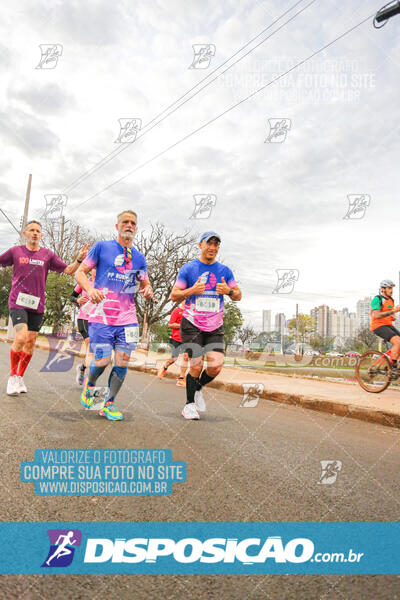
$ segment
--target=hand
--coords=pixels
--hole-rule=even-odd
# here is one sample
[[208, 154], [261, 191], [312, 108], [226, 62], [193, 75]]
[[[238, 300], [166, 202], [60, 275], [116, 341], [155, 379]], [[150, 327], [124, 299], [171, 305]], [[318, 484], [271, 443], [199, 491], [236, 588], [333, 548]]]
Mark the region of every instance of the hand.
[[88, 302], [88, 298], [82, 297], [81, 297], [77, 299], [77, 303], [80, 305], [83, 305]]
[[222, 277], [222, 279], [221, 283], [218, 283], [216, 287], [217, 294], [221, 295], [228, 294], [229, 294], [231, 288], [226, 284], [224, 277]]
[[196, 295], [200, 295], [204, 293], [205, 289], [205, 284], [201, 282], [201, 278], [200, 276], [194, 285], [191, 289], [192, 294]]
[[400, 311], [400, 306], [399, 305], [394, 308], [394, 312], [396, 312], [396, 313]]
[[95, 288], [91, 288], [87, 293], [90, 301], [95, 304], [99, 304], [101, 302], [105, 299], [105, 295], [102, 291]]
[[84, 245], [81, 249], [77, 257], [77, 260], [82, 261], [86, 258], [87, 254], [88, 254], [89, 246], [88, 244], [84, 244]]
[[153, 295], [153, 291], [150, 285], [147, 285], [147, 286], [139, 290], [139, 294], [140, 293], [147, 299], [152, 299], [154, 294]]

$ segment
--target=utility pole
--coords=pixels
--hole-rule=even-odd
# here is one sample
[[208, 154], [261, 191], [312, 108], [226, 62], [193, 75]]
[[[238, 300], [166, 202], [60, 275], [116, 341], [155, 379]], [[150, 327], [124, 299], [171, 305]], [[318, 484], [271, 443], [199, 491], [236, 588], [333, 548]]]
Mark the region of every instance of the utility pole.
[[77, 225], [76, 228], [75, 237], [74, 254], [74, 259], [76, 256], [78, 251], [78, 247], [79, 231], [79, 225]]
[[[21, 228], [20, 235], [20, 244], [23, 245], [25, 240], [23, 233], [25, 229], [28, 219], [29, 206], [30, 198], [31, 186], [32, 178], [32, 174], [29, 174], [27, 187], [25, 200], [24, 211]], [[14, 329], [13, 329], [11, 317], [9, 317], [7, 335], [7, 339], [12, 340], [14, 339]]]
[[64, 238], [65, 222], [65, 218], [66, 217], [62, 216], [61, 223], [60, 242], [59, 246], [58, 253], [59, 256], [63, 256], [63, 244]]
[[23, 235], [23, 232], [26, 226], [28, 219], [28, 215], [30, 198], [31, 186], [32, 178], [32, 174], [29, 174], [26, 194], [25, 201], [24, 212], [22, 222], [21, 232], [20, 237], [20, 241], [21, 245], [23, 245], [25, 241], [25, 239]]
[[297, 355], [298, 353], [298, 303], [296, 303], [296, 336], [295, 351]]

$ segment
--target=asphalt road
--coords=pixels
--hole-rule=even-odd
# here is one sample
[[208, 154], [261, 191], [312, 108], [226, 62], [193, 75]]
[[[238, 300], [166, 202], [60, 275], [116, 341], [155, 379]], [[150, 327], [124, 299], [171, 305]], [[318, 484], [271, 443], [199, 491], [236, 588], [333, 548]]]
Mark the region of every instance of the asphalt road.
[[[185, 421], [180, 415], [185, 399], [185, 389], [176, 387], [171, 378], [160, 382], [156, 377], [130, 371], [118, 399], [118, 407], [124, 414], [123, 422], [109, 422], [92, 411], [82, 410], [79, 400], [80, 393], [74, 382], [74, 370], [64, 373], [40, 373], [46, 359], [46, 352], [37, 349], [25, 378], [29, 394], [9, 398], [5, 393], [8, 370], [9, 344], [1, 344], [0, 400], [2, 405], [0, 475], [0, 508], [2, 521], [395, 521], [399, 519], [400, 498], [399, 492], [400, 434], [399, 430], [263, 400], [254, 408], [239, 408], [240, 396], [211, 389], [205, 392], [209, 410], [199, 422]], [[87, 576], [2, 576], [0, 580], [1, 597], [29, 599], [144, 599], [212, 598], [235, 599], [331, 599], [400, 598], [400, 576], [311, 576], [307, 575], [241, 576], [160, 576], [127, 575]], [[19, 482], [20, 461], [33, 460], [35, 448], [86, 448], [170, 448], [174, 459], [187, 462], [187, 483], [175, 484], [173, 494], [168, 497], [35, 497], [33, 484]], [[319, 485], [320, 460], [342, 460], [342, 469], [334, 485]]]

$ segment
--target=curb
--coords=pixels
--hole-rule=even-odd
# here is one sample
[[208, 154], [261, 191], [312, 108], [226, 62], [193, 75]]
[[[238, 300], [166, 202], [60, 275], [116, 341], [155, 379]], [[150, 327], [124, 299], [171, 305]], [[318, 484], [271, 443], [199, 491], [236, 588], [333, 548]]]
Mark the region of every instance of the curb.
[[[341, 416], [400, 429], [400, 415], [377, 409], [326, 400], [315, 397], [264, 390], [260, 397], [271, 401], [303, 408], [332, 414], [336, 416]], [[219, 390], [238, 394], [243, 396], [243, 389], [241, 384], [225, 382], [220, 380], [210, 382], [208, 386]], [[157, 375], [157, 368], [148, 366], [143, 365], [128, 365], [128, 369], [152, 375]], [[86, 357], [84, 353], [71, 350], [67, 350], [69, 354], [83, 358]], [[48, 346], [38, 341], [34, 346], [42, 350], [48, 350]], [[166, 372], [165, 377], [175, 379], [177, 375], [170, 372]], [[4, 338], [0, 338], [1, 342], [12, 343], [12, 341]]]

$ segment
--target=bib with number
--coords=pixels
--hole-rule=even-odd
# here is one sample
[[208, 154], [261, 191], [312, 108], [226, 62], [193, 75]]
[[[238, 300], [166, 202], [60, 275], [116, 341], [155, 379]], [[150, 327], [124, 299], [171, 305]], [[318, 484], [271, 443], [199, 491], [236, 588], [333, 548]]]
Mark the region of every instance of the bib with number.
[[16, 304], [35, 310], [37, 309], [40, 301], [40, 298], [32, 295], [20, 292], [17, 297]]
[[210, 312], [218, 312], [220, 308], [220, 301], [219, 297], [213, 298], [215, 297], [204, 297], [200, 296], [196, 298], [195, 306], [197, 311]]
[[129, 327], [125, 327], [125, 339], [127, 343], [137, 343], [139, 340], [139, 327], [137, 326], [133, 326]]

